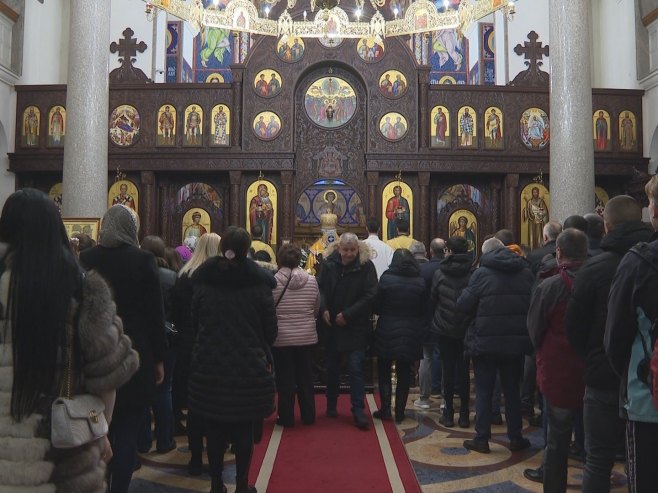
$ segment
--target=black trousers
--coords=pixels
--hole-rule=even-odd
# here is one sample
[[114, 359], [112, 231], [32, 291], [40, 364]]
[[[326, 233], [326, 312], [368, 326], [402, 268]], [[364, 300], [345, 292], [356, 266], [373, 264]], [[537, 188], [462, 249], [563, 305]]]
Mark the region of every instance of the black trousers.
[[[403, 417], [408, 397], [411, 379], [411, 362], [399, 360], [395, 360], [395, 370], [397, 378], [395, 412], [398, 417]], [[378, 377], [378, 381], [381, 400], [382, 402], [381, 409], [385, 411], [390, 411], [391, 404], [392, 390], [391, 379], [393, 360], [377, 357]]]
[[627, 467], [628, 477], [628, 489], [629, 493], [650, 493], [655, 492], [658, 484], [658, 467], [656, 467], [656, 454], [658, 451], [658, 423], [652, 423], [636, 421], [627, 421], [626, 428]]
[[278, 394], [278, 403], [277, 408], [279, 420], [279, 424], [291, 427], [294, 423], [294, 405], [296, 396], [299, 403], [301, 419], [304, 424], [312, 424], [315, 420], [315, 406], [312, 369], [312, 352], [313, 346], [289, 346], [285, 347], [273, 347], [272, 352], [274, 360], [276, 381]]
[[207, 442], [207, 453], [209, 462], [210, 476], [221, 480], [223, 471], [224, 461], [224, 455], [227, 443], [233, 444], [235, 452], [236, 464], [236, 482], [246, 484], [247, 480], [253, 452], [254, 435], [253, 431], [254, 425], [253, 421], [243, 422], [235, 422], [227, 423], [214, 421], [206, 418], [204, 424]]
[[453, 404], [453, 397], [456, 384], [461, 402], [460, 412], [468, 417], [470, 398], [470, 380], [469, 369], [464, 354], [464, 346], [463, 339], [458, 339], [442, 336], [438, 336], [438, 343], [441, 356], [444, 398], [446, 406], [446, 413], [452, 413], [454, 409]]

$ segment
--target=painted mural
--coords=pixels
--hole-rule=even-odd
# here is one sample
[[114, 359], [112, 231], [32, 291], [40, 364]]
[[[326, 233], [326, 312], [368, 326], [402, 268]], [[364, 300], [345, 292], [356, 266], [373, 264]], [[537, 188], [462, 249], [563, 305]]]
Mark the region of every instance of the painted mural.
[[[274, 246], [277, 242], [277, 211], [278, 193], [275, 185], [270, 181], [259, 179], [251, 184], [247, 189], [246, 198], [247, 222], [246, 227], [247, 231], [251, 232], [253, 238]], [[256, 224], [260, 227], [261, 235], [257, 239], [254, 235], [253, 228]]]
[[379, 122], [379, 128], [383, 137], [391, 141], [397, 141], [403, 139], [407, 133], [408, 127], [408, 122], [404, 116], [396, 112], [389, 112], [382, 116]]
[[330, 129], [339, 127], [347, 123], [352, 117], [356, 111], [357, 105], [356, 93], [352, 87], [348, 82], [341, 78], [333, 76], [329, 76], [320, 78], [313, 82], [306, 91], [304, 100], [304, 104], [307, 116], [316, 124], [324, 128]]
[[[230, 68], [232, 61], [232, 52], [231, 33], [229, 30], [210, 27], [202, 27], [200, 33], [194, 38], [194, 82], [206, 82], [209, 76], [214, 73], [220, 74], [225, 82], [232, 82], [232, 74]], [[212, 0], [201, 0], [205, 8], [209, 10], [223, 10], [226, 5], [222, 2], [216, 2]]]
[[21, 141], [23, 146], [28, 147], [35, 147], [39, 145], [40, 124], [41, 118], [41, 113], [38, 107], [34, 106], [28, 106], [23, 113], [23, 124]]
[[450, 237], [455, 236], [464, 238], [467, 242], [468, 246], [468, 252], [474, 256], [477, 254], [478, 236], [478, 222], [473, 212], [465, 209], [458, 209], [451, 214], [448, 220], [448, 229]]
[[132, 209], [137, 213], [139, 213], [139, 194], [137, 186], [131, 180], [120, 180], [113, 183], [108, 192], [108, 208], [114, 205], [123, 205]]
[[197, 104], [191, 104], [185, 109], [184, 116], [184, 140], [183, 142], [185, 146], [201, 146], [203, 141], [203, 109]]
[[405, 94], [408, 84], [405, 75], [399, 71], [395, 70], [389, 70], [380, 75], [379, 81], [379, 89], [382, 95], [391, 99], [395, 99], [400, 97]]
[[157, 124], [158, 131], [156, 141], [156, 146], [175, 146], [177, 122], [177, 114], [175, 106], [171, 104], [165, 104], [159, 108], [157, 117], [158, 121], [158, 126]]
[[362, 201], [356, 190], [339, 180], [320, 180], [306, 188], [297, 200], [295, 220], [297, 225], [306, 226], [315, 226], [320, 224], [320, 216], [325, 213], [333, 212], [338, 217], [338, 225], [345, 226], [364, 226], [366, 218]]
[[281, 130], [281, 119], [276, 113], [269, 111], [262, 111], [254, 119], [252, 125], [252, 129], [257, 138], [263, 140], [273, 140], [278, 136]]
[[440, 215], [453, 204], [457, 203], [478, 206], [481, 208], [485, 207], [484, 197], [478, 188], [467, 184], [456, 184], [446, 189], [439, 197], [437, 201], [437, 206], [436, 210], [438, 215]]
[[539, 108], [529, 108], [523, 112], [520, 121], [520, 137], [524, 145], [531, 150], [539, 150], [543, 149], [548, 145], [550, 138], [550, 131], [549, 118], [545, 111]]
[[48, 193], [48, 195], [55, 204], [61, 215], [62, 199], [62, 183], [58, 182], [51, 187]]
[[51, 108], [48, 117], [48, 124], [47, 145], [51, 147], [63, 147], [65, 142], [66, 118], [66, 111], [64, 107], [59, 105]]
[[603, 216], [604, 209], [609, 200], [609, 196], [606, 190], [599, 186], [595, 186], [595, 212], [601, 216]]
[[183, 243], [187, 237], [194, 237], [198, 240], [202, 235], [211, 232], [211, 219], [209, 214], [205, 209], [198, 207], [187, 210], [183, 216], [182, 221], [181, 242]]
[[226, 146], [230, 145], [230, 110], [227, 105], [219, 104], [214, 106], [211, 112], [211, 146]]
[[283, 61], [289, 63], [295, 63], [301, 60], [305, 51], [305, 44], [302, 38], [284, 35], [278, 40], [276, 51], [278, 57]]
[[544, 185], [537, 183], [531, 183], [524, 187], [521, 193], [520, 210], [521, 228], [521, 244], [527, 246], [530, 250], [543, 246], [543, 227], [549, 220], [549, 214], [550, 198], [548, 189]]
[[278, 72], [272, 69], [266, 69], [258, 72], [255, 77], [253, 86], [255, 91], [259, 96], [267, 98], [273, 97], [279, 94], [282, 88], [282, 77]]
[[594, 149], [596, 152], [611, 151], [612, 147], [611, 138], [611, 122], [609, 113], [606, 110], [600, 109], [595, 111], [592, 118], [593, 122], [593, 131]]
[[409, 224], [409, 234], [413, 238], [413, 192], [410, 186], [403, 181], [398, 180], [387, 183], [382, 192], [382, 223], [381, 232], [383, 242], [397, 237], [397, 225], [399, 221], [406, 220]]
[[111, 113], [109, 123], [109, 133], [111, 141], [118, 146], [125, 147], [133, 145], [138, 139], [140, 134], [141, 121], [141, 117], [136, 108], [130, 105], [124, 104], [116, 107]]
[[619, 116], [619, 143], [621, 151], [637, 151], [637, 127], [636, 118], [633, 112], [624, 109]]
[[499, 107], [490, 107], [485, 110], [484, 117], [485, 136], [484, 143], [485, 149], [504, 149], [504, 139], [503, 128], [504, 130], [503, 114]]
[[431, 140], [430, 147], [446, 148], [450, 148], [450, 111], [444, 106], [437, 106], [432, 109], [430, 115], [431, 127], [430, 132]]
[[464, 148], [477, 148], [477, 116], [473, 107], [465, 106], [460, 108], [457, 115], [458, 125], [457, 135], [458, 137], [458, 146]]
[[204, 203], [207, 208], [213, 216], [217, 216], [221, 219], [223, 212], [223, 204], [222, 197], [218, 191], [210, 185], [202, 182], [193, 182], [185, 185], [178, 190], [177, 195], [176, 212], [181, 213], [195, 204]]
[[357, 43], [357, 53], [362, 60], [368, 63], [375, 63], [381, 60], [385, 53], [385, 46], [384, 41], [379, 35], [374, 37], [362, 38]]

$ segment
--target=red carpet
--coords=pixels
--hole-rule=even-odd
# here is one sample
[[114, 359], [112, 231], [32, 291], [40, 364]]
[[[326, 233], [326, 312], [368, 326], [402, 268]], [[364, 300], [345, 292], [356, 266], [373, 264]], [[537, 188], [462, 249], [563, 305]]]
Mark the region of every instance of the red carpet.
[[[372, 424], [369, 431], [361, 431], [354, 426], [350, 410], [349, 395], [340, 395], [338, 408], [339, 416], [335, 419], [324, 417], [325, 396], [316, 395], [317, 419], [313, 426], [303, 426], [297, 417], [296, 427], [284, 429], [267, 489], [267, 493], [393, 493], [378, 439], [368, 410], [365, 410]], [[398, 488], [394, 493], [417, 493], [421, 491], [393, 422], [389, 420], [384, 422], [385, 435], [393, 453], [394, 463], [390, 467], [397, 468], [404, 490]], [[252, 479], [258, 473], [271, 432], [273, 419], [268, 419], [263, 442], [256, 448], [252, 470]]]

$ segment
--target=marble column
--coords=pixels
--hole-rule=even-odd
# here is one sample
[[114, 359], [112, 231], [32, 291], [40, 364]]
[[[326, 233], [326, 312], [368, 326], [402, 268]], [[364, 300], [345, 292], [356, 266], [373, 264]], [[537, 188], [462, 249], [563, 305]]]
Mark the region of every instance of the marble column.
[[550, 114], [551, 130], [550, 153], [550, 218], [562, 222], [570, 215], [593, 212], [595, 177], [592, 126], [592, 90], [590, 68], [589, 23], [586, 17], [590, 15], [589, 1], [552, 0], [550, 12]]
[[68, 78], [66, 106], [67, 114], [66, 143], [64, 151], [62, 206], [62, 217], [102, 217], [107, 208], [108, 180], [108, 129], [109, 81], [108, 77], [110, 22], [110, 1], [70, 0], [70, 29]]

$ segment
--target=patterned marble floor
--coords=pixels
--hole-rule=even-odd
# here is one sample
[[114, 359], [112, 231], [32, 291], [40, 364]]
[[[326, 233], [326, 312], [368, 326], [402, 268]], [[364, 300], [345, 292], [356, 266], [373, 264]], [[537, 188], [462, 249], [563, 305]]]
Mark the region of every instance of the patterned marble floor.
[[[412, 392], [407, 403], [406, 419], [398, 426], [398, 430], [412, 464], [423, 493], [467, 492], [490, 493], [509, 493], [542, 492], [542, 485], [524, 479], [523, 469], [538, 467], [541, 462], [543, 442], [542, 429], [531, 427], [524, 419], [524, 435], [531, 440], [531, 449], [515, 453], [508, 451], [505, 425], [492, 427], [491, 454], [481, 454], [469, 451], [462, 447], [463, 440], [474, 436], [473, 425], [467, 429], [445, 427], [439, 424], [441, 399], [432, 399], [432, 407], [428, 410], [415, 409], [412, 401], [419, 396]], [[153, 452], [141, 456], [142, 468], [135, 473], [129, 493], [182, 493], [205, 492], [209, 491], [209, 478], [207, 474], [197, 477], [188, 476], [186, 467], [189, 457], [184, 437], [177, 437], [178, 448], [164, 455]], [[569, 460], [569, 491], [580, 491], [583, 471], [583, 463]], [[627, 492], [622, 463], [616, 463], [612, 478], [612, 493]], [[234, 477], [232, 456], [228, 456], [225, 477]], [[229, 484], [229, 493], [234, 489]]]
[[[471, 427], [466, 429], [457, 427], [447, 428], [439, 423], [441, 399], [431, 398], [432, 405], [429, 410], [419, 410], [412, 405], [418, 394], [411, 394], [407, 404], [406, 418], [398, 429], [421, 486], [424, 493], [453, 492], [473, 492], [490, 493], [542, 492], [542, 486], [523, 477], [523, 469], [539, 467], [542, 459], [543, 435], [541, 428], [531, 427], [525, 419], [523, 433], [532, 443], [531, 449], [515, 453], [509, 452], [505, 424], [492, 427], [491, 454], [482, 454], [466, 450], [462, 447], [463, 440], [474, 437], [473, 416], [471, 412]], [[569, 466], [568, 491], [580, 491], [584, 464], [570, 459]], [[613, 471], [611, 492], [627, 491], [623, 463], [617, 463]], [[455, 399], [456, 406], [460, 399]]]

